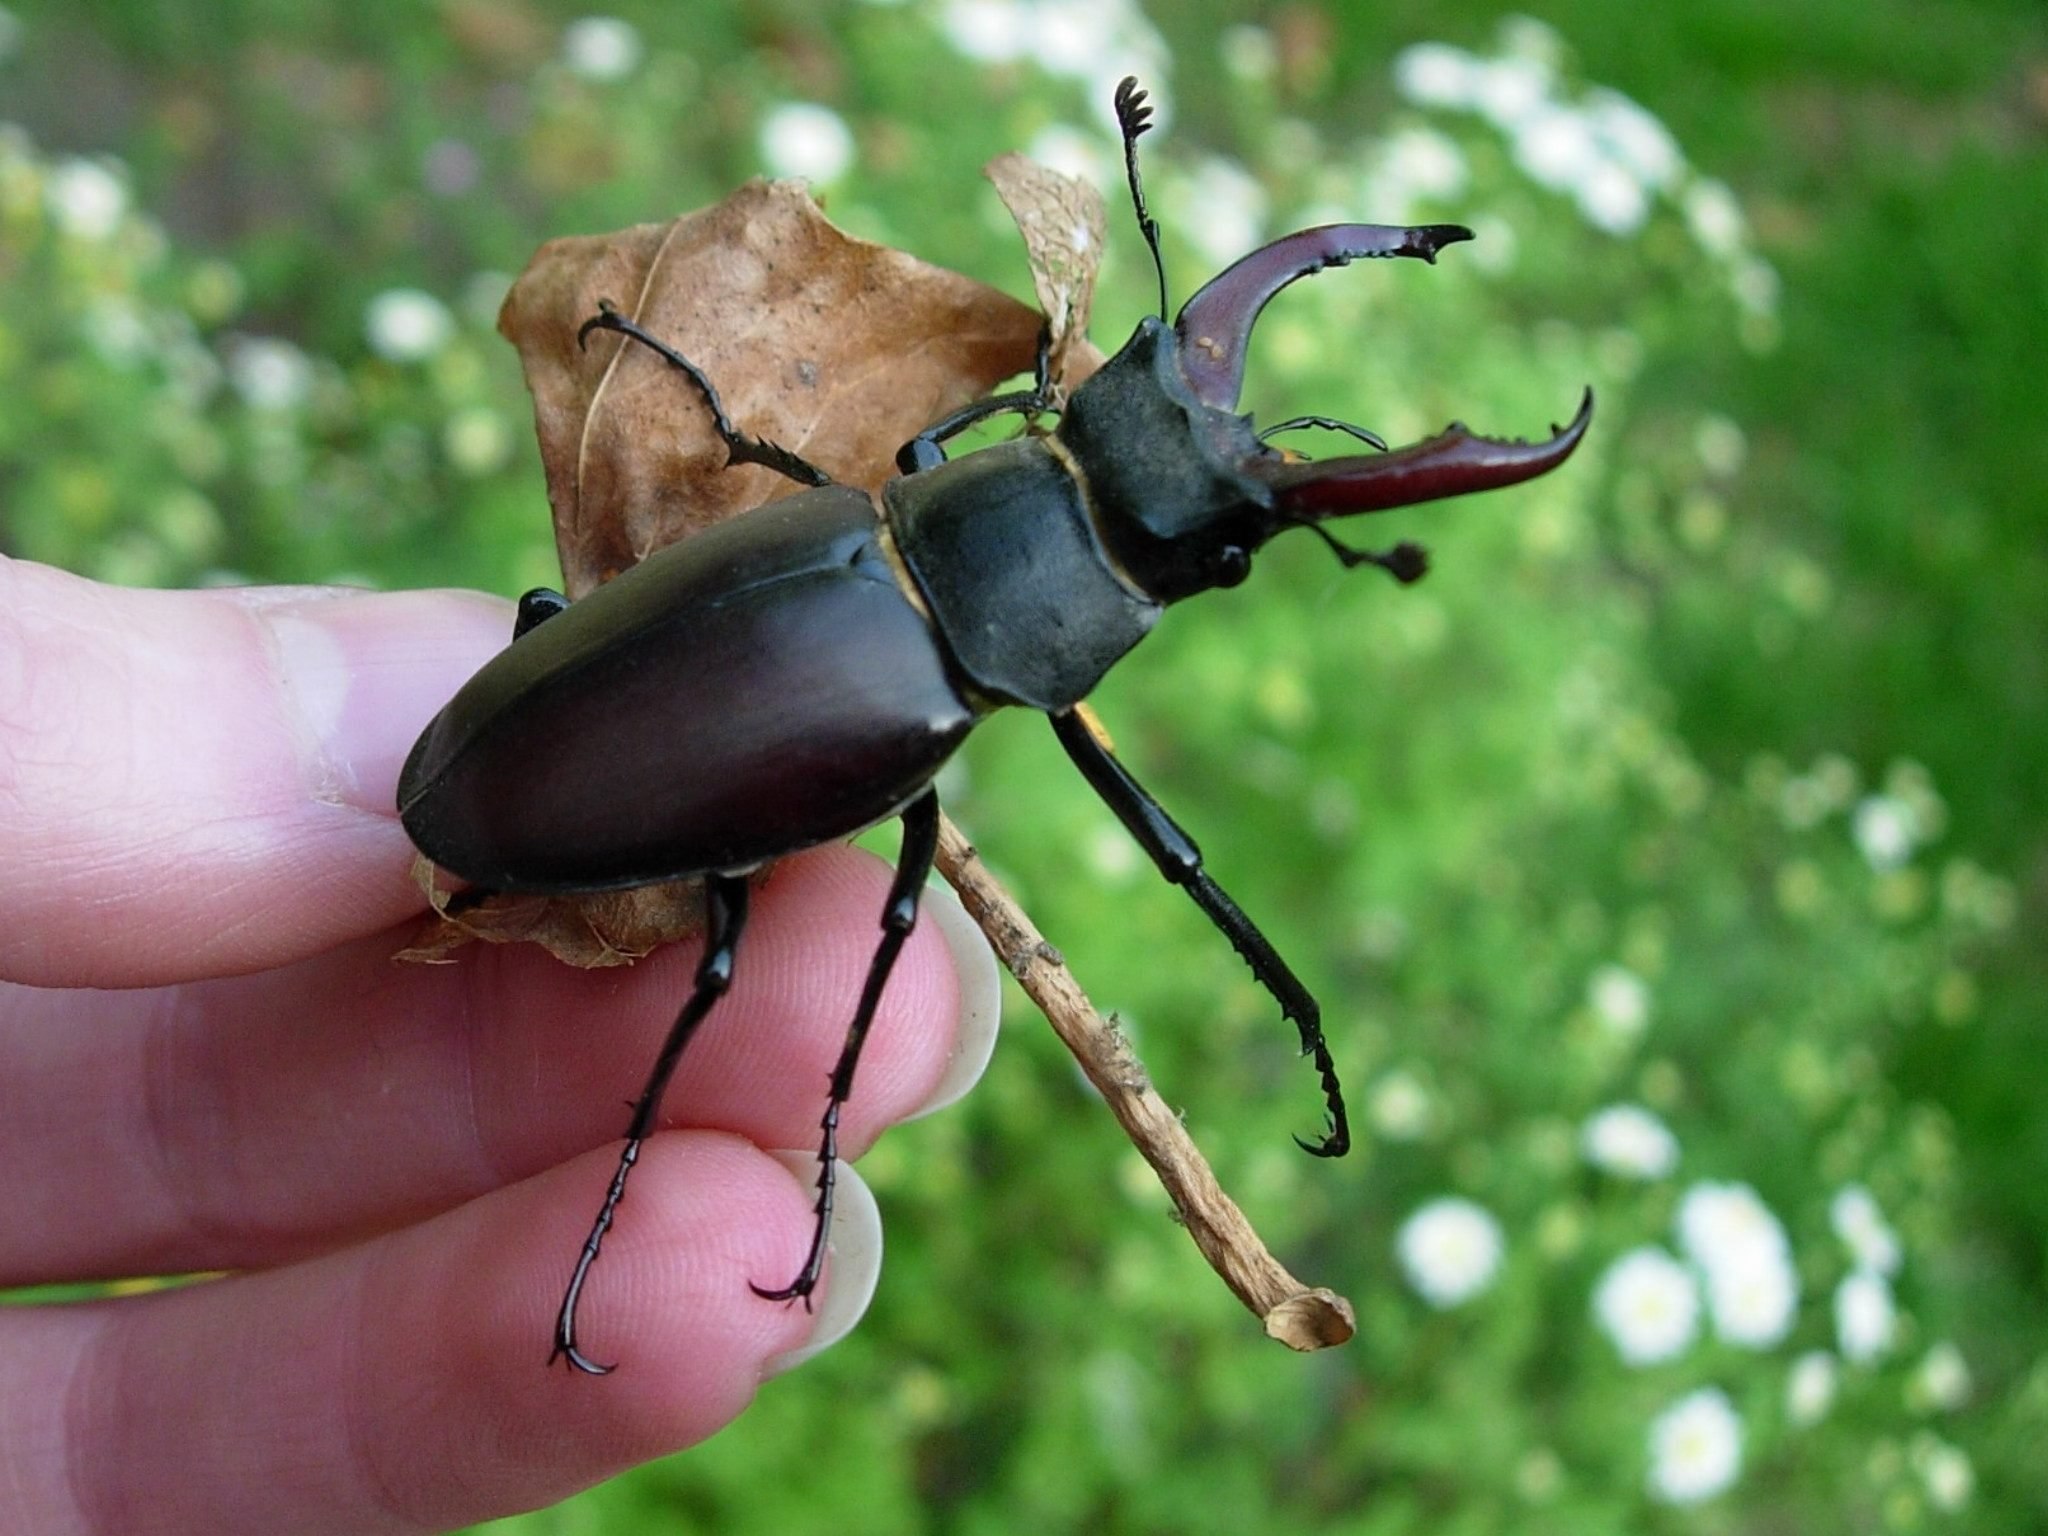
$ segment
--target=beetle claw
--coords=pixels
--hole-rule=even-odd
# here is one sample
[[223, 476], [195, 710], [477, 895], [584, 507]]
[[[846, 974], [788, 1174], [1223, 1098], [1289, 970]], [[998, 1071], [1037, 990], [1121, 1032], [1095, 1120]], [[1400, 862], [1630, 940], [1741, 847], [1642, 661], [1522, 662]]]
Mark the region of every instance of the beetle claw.
[[775, 1289], [765, 1288], [749, 1281], [749, 1287], [757, 1297], [767, 1301], [786, 1303], [801, 1301], [807, 1314], [813, 1311], [812, 1295], [816, 1281], [806, 1276], [800, 1276], [788, 1286]]

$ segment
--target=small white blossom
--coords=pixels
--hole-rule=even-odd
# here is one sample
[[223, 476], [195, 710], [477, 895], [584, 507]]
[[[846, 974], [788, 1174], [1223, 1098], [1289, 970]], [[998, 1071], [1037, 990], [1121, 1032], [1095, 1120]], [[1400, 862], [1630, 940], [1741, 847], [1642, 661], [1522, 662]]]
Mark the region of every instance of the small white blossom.
[[1648, 1478], [1651, 1494], [1663, 1502], [1680, 1505], [1699, 1503], [1729, 1488], [1740, 1471], [1743, 1429], [1728, 1396], [1718, 1388], [1705, 1388], [1685, 1396], [1657, 1417], [1650, 1426], [1651, 1463]]
[[1016, 60], [1031, 52], [1034, 20], [1029, 9], [1015, 0], [948, 0], [940, 15], [940, 26], [955, 50], [965, 57], [982, 63], [999, 64]]
[[1791, 1248], [1783, 1227], [1749, 1185], [1706, 1181], [1691, 1186], [1681, 1200], [1677, 1216], [1680, 1244], [1688, 1256], [1710, 1275], [1717, 1270], [1773, 1260], [1789, 1262]]
[[1040, 130], [1026, 148], [1027, 155], [1035, 162], [1066, 175], [1102, 186], [1108, 174], [1096, 140], [1076, 127], [1065, 123], [1052, 123]]
[[128, 194], [122, 177], [104, 161], [69, 157], [54, 164], [45, 183], [45, 196], [52, 220], [66, 234], [82, 240], [102, 240], [112, 235], [119, 227], [128, 206]]
[[1411, 1284], [1429, 1305], [1446, 1310], [1482, 1293], [1492, 1282], [1503, 1258], [1504, 1242], [1499, 1222], [1487, 1211], [1470, 1200], [1446, 1196], [1425, 1204], [1404, 1221], [1397, 1235], [1397, 1254]]
[[1201, 209], [1201, 218], [1184, 224], [1184, 231], [1214, 268], [1230, 263], [1257, 245], [1268, 210], [1267, 196], [1262, 184], [1234, 160], [1210, 155], [1200, 163], [1181, 194], [1187, 205]]
[[227, 370], [229, 381], [247, 404], [258, 411], [283, 412], [295, 409], [306, 401], [312, 385], [312, 367], [304, 352], [289, 341], [274, 337], [246, 336], [234, 338], [228, 356]]
[[1922, 1448], [1916, 1448], [1915, 1460], [1932, 1504], [1944, 1513], [1955, 1513], [1964, 1507], [1973, 1495], [1975, 1486], [1974, 1468], [1966, 1453], [1957, 1447], [1936, 1441]]
[[623, 79], [637, 68], [643, 56], [644, 48], [639, 30], [629, 22], [615, 17], [593, 16], [576, 20], [565, 29], [562, 42], [562, 58], [572, 71], [592, 81], [607, 82]]
[[1601, 161], [1574, 189], [1576, 204], [1588, 222], [1605, 233], [1619, 237], [1633, 234], [1642, 227], [1648, 217], [1649, 199], [1644, 187], [1628, 169], [1615, 161]]
[[1403, 191], [1425, 197], [1445, 199], [1455, 198], [1466, 186], [1469, 174], [1465, 157], [1453, 139], [1432, 129], [1412, 128], [1397, 132], [1385, 145], [1381, 165], [1382, 174], [1390, 181], [1398, 184]]
[[1932, 1347], [1915, 1373], [1911, 1391], [1916, 1401], [1933, 1410], [1952, 1412], [1966, 1405], [1972, 1389], [1971, 1373], [1962, 1353], [1953, 1342], [1943, 1341]]
[[1427, 1092], [1409, 1072], [1396, 1070], [1388, 1073], [1374, 1085], [1367, 1100], [1367, 1115], [1375, 1130], [1387, 1140], [1403, 1142], [1416, 1140], [1428, 1130], [1432, 1115], [1432, 1106]]
[[1675, 1258], [1655, 1247], [1641, 1247], [1624, 1254], [1607, 1267], [1596, 1286], [1593, 1301], [1596, 1320], [1628, 1364], [1640, 1366], [1671, 1359], [1688, 1349], [1696, 1338], [1700, 1305], [1698, 1290], [1690, 1273]]
[[1710, 255], [1727, 258], [1737, 255], [1747, 241], [1746, 222], [1734, 193], [1721, 181], [1699, 177], [1691, 183], [1684, 196], [1683, 209], [1689, 227], [1697, 243]]
[[1891, 1350], [1896, 1332], [1896, 1307], [1888, 1281], [1881, 1275], [1864, 1269], [1851, 1272], [1839, 1285], [1833, 1302], [1839, 1349], [1845, 1358], [1857, 1364], [1869, 1365]]
[[1866, 796], [1855, 808], [1852, 825], [1853, 836], [1859, 850], [1873, 870], [1886, 872], [1899, 868], [1909, 860], [1918, 841], [1918, 828], [1911, 806], [1900, 798], [1887, 794]]
[[818, 104], [797, 102], [779, 105], [766, 116], [760, 134], [760, 154], [773, 175], [822, 183], [834, 182], [850, 168], [855, 154], [852, 132], [837, 112]]
[[446, 306], [431, 294], [413, 288], [396, 288], [377, 294], [367, 306], [365, 323], [367, 339], [373, 350], [389, 361], [403, 363], [423, 361], [437, 354], [454, 335], [454, 318]]
[[1396, 56], [1393, 67], [1397, 89], [1413, 103], [1457, 110], [1468, 108], [1477, 100], [1483, 61], [1468, 51], [1440, 43], [1420, 43], [1405, 49]]
[[1587, 100], [1591, 121], [1600, 138], [1624, 166], [1645, 186], [1659, 190], [1671, 185], [1683, 165], [1683, 157], [1673, 136], [1661, 121], [1641, 105], [1620, 92], [1602, 88], [1589, 93]]
[[1753, 1349], [1767, 1349], [1784, 1341], [1797, 1317], [1798, 1280], [1787, 1251], [1762, 1242], [1728, 1254], [1707, 1270], [1709, 1310], [1717, 1337], [1730, 1344]]
[[1033, 10], [1031, 37], [1032, 51], [1039, 64], [1050, 73], [1071, 78], [1088, 76], [1108, 54], [1115, 53], [1117, 8], [1094, 0], [1039, 0]]
[[1499, 128], [1512, 129], [1548, 106], [1554, 72], [1538, 60], [1522, 57], [1489, 59], [1481, 64], [1474, 94], [1474, 103], [1479, 113]]
[[1897, 1274], [1902, 1258], [1901, 1244], [1896, 1232], [1885, 1219], [1873, 1196], [1864, 1185], [1852, 1184], [1843, 1187], [1830, 1201], [1830, 1225], [1849, 1250], [1856, 1267], [1888, 1276]]
[[1555, 191], [1571, 191], [1585, 183], [1604, 162], [1589, 121], [1580, 113], [1570, 107], [1547, 105], [1524, 116], [1515, 126], [1513, 153], [1517, 165], [1538, 184]]
[[1823, 1418], [1832, 1406], [1839, 1382], [1839, 1370], [1834, 1356], [1822, 1349], [1802, 1353], [1794, 1362], [1787, 1384], [1786, 1409], [1789, 1418], [1795, 1425], [1810, 1426]]
[[1581, 1148], [1588, 1162], [1612, 1175], [1650, 1181], [1667, 1176], [1676, 1168], [1680, 1148], [1674, 1135], [1659, 1117], [1639, 1105], [1609, 1105], [1586, 1120], [1581, 1132]]
[[1619, 965], [1607, 965], [1596, 970], [1588, 984], [1588, 1001], [1598, 1020], [1616, 1035], [1633, 1036], [1640, 1034], [1648, 1022], [1650, 1003], [1648, 985], [1633, 972]]

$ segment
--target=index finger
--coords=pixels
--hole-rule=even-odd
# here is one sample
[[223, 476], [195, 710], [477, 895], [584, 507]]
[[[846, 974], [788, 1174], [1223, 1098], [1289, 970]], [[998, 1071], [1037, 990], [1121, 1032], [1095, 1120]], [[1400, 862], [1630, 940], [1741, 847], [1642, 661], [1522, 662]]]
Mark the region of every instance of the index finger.
[[418, 732], [458, 685], [511, 637], [510, 606], [478, 595], [447, 592], [375, 594], [325, 589], [234, 589], [171, 593], [110, 588], [31, 563], [0, 559], [0, 851], [0, 977], [46, 986], [139, 986], [268, 968], [385, 927], [424, 905], [408, 874], [413, 853], [394, 809], [396, 773]]

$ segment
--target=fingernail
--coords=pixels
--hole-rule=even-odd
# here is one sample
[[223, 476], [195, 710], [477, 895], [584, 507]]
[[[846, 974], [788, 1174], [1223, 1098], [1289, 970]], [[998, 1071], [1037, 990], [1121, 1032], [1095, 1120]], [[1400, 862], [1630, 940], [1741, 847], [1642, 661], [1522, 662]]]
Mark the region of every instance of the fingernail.
[[234, 594], [266, 630], [314, 799], [392, 815], [399, 772], [421, 730], [480, 665], [510, 642], [512, 616], [509, 604], [477, 594], [442, 591], [381, 594], [248, 589]]
[[[836, 1168], [835, 1205], [829, 1243], [830, 1266], [818, 1300], [811, 1336], [803, 1345], [771, 1357], [763, 1366], [763, 1380], [786, 1372], [830, 1348], [850, 1333], [867, 1311], [878, 1285], [883, 1253], [882, 1219], [872, 1191], [851, 1164], [841, 1162]], [[811, 1190], [818, 1172], [816, 1151], [777, 1150], [770, 1152]]]
[[979, 1082], [993, 1055], [1000, 1022], [1001, 989], [997, 963], [987, 940], [950, 886], [936, 881], [928, 884], [922, 896], [922, 909], [945, 939], [958, 980], [961, 1013], [953, 1051], [938, 1082], [927, 1097], [906, 1119], [916, 1119], [948, 1107], [963, 1097]]

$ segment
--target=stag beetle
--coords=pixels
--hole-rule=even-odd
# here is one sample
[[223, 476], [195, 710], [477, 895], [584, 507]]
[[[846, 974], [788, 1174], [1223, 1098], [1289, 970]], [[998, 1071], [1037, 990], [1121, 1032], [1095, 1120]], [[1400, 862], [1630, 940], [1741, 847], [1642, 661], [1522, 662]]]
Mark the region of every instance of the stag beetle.
[[[1183, 887], [1297, 1027], [1325, 1094], [1329, 1130], [1305, 1150], [1332, 1157], [1348, 1149], [1346, 1111], [1316, 1002], [1254, 924], [1206, 872], [1197, 846], [1090, 729], [1077, 706], [1173, 601], [1246, 579], [1254, 552], [1280, 532], [1310, 529], [1349, 567], [1370, 562], [1409, 582], [1426, 563], [1413, 544], [1372, 552], [1340, 544], [1320, 520], [1510, 485], [1553, 469], [1572, 453], [1590, 422], [1590, 391], [1570, 425], [1537, 444], [1476, 437], [1461, 426], [1395, 452], [1362, 428], [1315, 416], [1260, 430], [1235, 410], [1251, 329], [1264, 304], [1291, 281], [1365, 257], [1434, 257], [1472, 232], [1460, 226], [1333, 225], [1296, 233], [1245, 256], [1199, 290], [1168, 326], [1163, 258], [1138, 171], [1137, 140], [1151, 125], [1145, 93], [1127, 78], [1115, 93], [1130, 195], [1159, 278], [1160, 310], [1063, 405], [1058, 425], [948, 461], [944, 441], [1001, 412], [1032, 418], [1056, 408], [1043, 338], [1032, 388], [964, 406], [904, 444], [879, 505], [787, 450], [737, 429], [711, 381], [687, 358], [605, 303], [578, 335], [611, 331], [660, 355], [700, 394], [732, 464], [763, 464], [808, 488], [662, 549], [574, 604], [544, 589], [522, 599], [512, 645], [478, 672], [425, 730], [404, 766], [397, 798], [405, 829], [433, 862], [483, 889], [568, 894], [702, 876], [708, 927], [696, 979], [634, 1107], [619, 1164], [562, 1299], [551, 1357], [602, 1375], [576, 1343], [577, 1302], [672, 1074], [693, 1033], [730, 985], [748, 912], [748, 873], [778, 858], [900, 816], [904, 838], [876, 949], [831, 1081], [822, 1126], [813, 1239], [799, 1274], [763, 1298], [806, 1301], [821, 1275], [833, 1205], [837, 1126], [880, 995], [913, 924], [938, 837], [934, 775], [977, 722], [1003, 705], [1043, 710], [1070, 758], [1170, 883]], [[1380, 451], [1315, 462], [1270, 447], [1275, 433], [1310, 426], [1346, 431]]]

